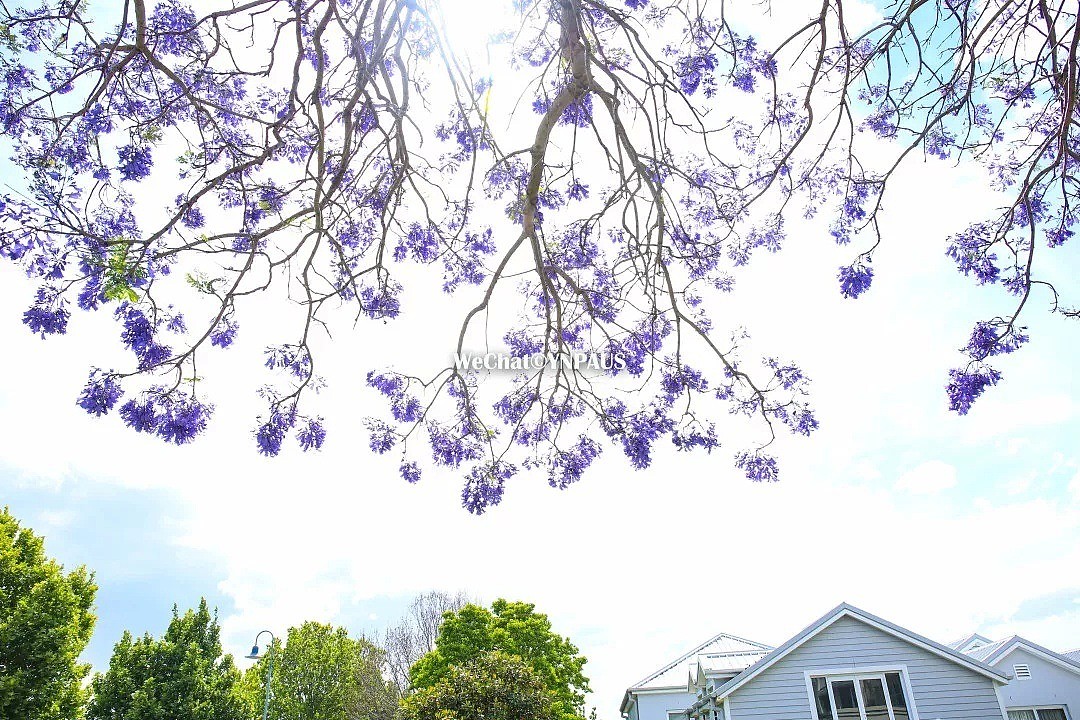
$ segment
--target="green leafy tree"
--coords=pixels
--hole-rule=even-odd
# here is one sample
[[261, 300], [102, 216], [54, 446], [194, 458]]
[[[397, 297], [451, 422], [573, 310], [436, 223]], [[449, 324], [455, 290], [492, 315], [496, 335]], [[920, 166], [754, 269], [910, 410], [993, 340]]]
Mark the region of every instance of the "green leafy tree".
[[249, 708], [240, 692], [241, 675], [230, 655], [223, 655], [216, 615], [209, 610], [204, 598], [196, 610], [189, 610], [181, 616], [174, 605], [172, 621], [161, 640], [155, 639], [148, 633], [137, 640], [127, 631], [115, 647], [107, 672], [94, 678], [92, 685], [93, 695], [87, 713], [88, 720], [238, 720], [249, 716]]
[[78, 658], [90, 639], [96, 619], [92, 609], [97, 588], [90, 573], [83, 566], [65, 574], [63, 567], [45, 554], [43, 539], [24, 527], [4, 508], [0, 515], [0, 717], [24, 720], [70, 720], [81, 717], [86, 697], [83, 681], [89, 671], [89, 665], [79, 663]]
[[463, 668], [487, 653], [497, 651], [521, 658], [537, 676], [551, 699], [556, 716], [565, 720], [583, 717], [584, 696], [589, 690], [588, 680], [582, 673], [586, 660], [569, 640], [554, 632], [546, 615], [535, 612], [534, 604], [500, 599], [492, 604], [491, 610], [470, 603], [455, 613], [447, 613], [441, 626], [434, 650], [421, 657], [413, 667], [410, 674], [412, 687], [418, 691], [434, 688], [457, 668]]
[[490, 651], [482, 653], [462, 666], [451, 666], [446, 675], [431, 687], [418, 691], [403, 699], [401, 704], [402, 720], [559, 720], [561, 716], [551, 695], [535, 671], [522, 658], [499, 651]]
[[[354, 639], [342, 628], [316, 622], [307, 622], [299, 627], [290, 629], [284, 646], [275, 641], [269, 717], [275, 720], [391, 720], [397, 712], [397, 693], [393, 684], [384, 679], [380, 670], [385, 655], [381, 649], [364, 638]], [[260, 712], [263, 706], [269, 657], [269, 652], [245, 674], [244, 685], [247, 698]]]

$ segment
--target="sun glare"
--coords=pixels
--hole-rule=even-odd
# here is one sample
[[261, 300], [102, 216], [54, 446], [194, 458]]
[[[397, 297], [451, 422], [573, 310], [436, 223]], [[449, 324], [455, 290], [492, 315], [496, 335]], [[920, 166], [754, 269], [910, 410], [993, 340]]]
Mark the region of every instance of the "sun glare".
[[516, 30], [518, 17], [511, 0], [441, 0], [440, 5], [445, 34], [456, 54], [467, 57], [474, 66], [492, 62], [489, 48], [492, 38], [504, 32]]

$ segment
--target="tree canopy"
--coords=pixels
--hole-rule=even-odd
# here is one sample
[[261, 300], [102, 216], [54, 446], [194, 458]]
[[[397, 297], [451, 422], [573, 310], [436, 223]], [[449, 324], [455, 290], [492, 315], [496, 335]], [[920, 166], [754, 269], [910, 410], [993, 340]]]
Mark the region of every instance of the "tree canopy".
[[136, 639], [127, 630], [115, 646], [106, 672], [95, 677], [92, 683], [92, 697], [87, 710], [87, 720], [233, 720], [244, 716], [245, 705], [239, 691], [240, 672], [234, 665], [231, 655], [223, 654], [216, 614], [211, 613], [204, 598], [197, 608], [181, 615], [174, 605], [172, 620], [163, 636], [157, 640], [148, 633]]
[[447, 674], [431, 687], [418, 691], [402, 700], [402, 720], [547, 720], [561, 720], [562, 716], [555, 711], [551, 697], [538, 677], [529, 665], [518, 657], [498, 651], [482, 652], [463, 665], [451, 667]]
[[[1037, 307], [1075, 319], [1069, 287], [1055, 287], [1053, 269], [1076, 231], [1080, 129], [1077, 7], [1073, 0], [897, 0], [858, 26], [842, 0], [790, 4], [773, 22], [790, 24], [768, 45], [738, 26], [723, 4], [686, 0], [517, 0], [506, 32], [465, 42], [450, 36], [447, 19], [465, 10], [447, 0], [252, 0], [245, 3], [126, 0], [99, 25], [83, 1], [47, 0], [31, 9], [0, 5], [0, 130], [12, 142], [20, 187], [0, 198], [0, 251], [38, 284], [23, 322], [42, 337], [65, 332], [77, 313], [111, 312], [129, 360], [123, 366], [94, 368], [77, 403], [94, 416], [116, 413], [131, 429], [184, 445], [207, 429], [214, 405], [198, 383], [207, 355], [232, 347], [247, 317], [287, 296], [297, 312], [282, 315], [264, 357], [268, 381], [252, 434], [258, 452], [276, 456], [290, 436], [304, 451], [322, 447], [328, 432], [317, 397], [330, 329], [351, 318], [359, 327], [422, 311], [425, 288], [442, 289], [460, 319], [450, 361], [365, 368], [370, 389], [386, 406], [367, 420], [372, 452], [400, 452], [403, 480], [416, 483], [427, 465], [461, 471], [463, 506], [478, 514], [501, 500], [509, 478], [536, 469], [557, 489], [576, 483], [607, 445], [620, 449], [634, 468], [647, 468], [661, 439], [682, 450], [714, 452], [738, 420], [753, 435], [728, 451], [750, 480], [777, 480], [779, 466], [771, 445], [781, 430], [808, 436], [818, 427], [803, 371], [779, 352], [750, 353], [726, 294], [756, 255], [780, 251], [795, 219], [819, 217], [822, 237], [846, 248], [835, 279], [842, 296], [854, 299], [870, 290], [878, 247], [900, 240], [881, 228], [893, 176], [914, 159], [980, 164], [1004, 201], [1000, 209], [943, 241], [962, 274], [1001, 291], [1009, 309], [975, 323], [955, 367], [942, 374], [949, 406], [960, 415], [1003, 376], [994, 361], [1028, 342], [1022, 316]], [[473, 349], [501, 345], [507, 373], [489, 372]]]
[[377, 640], [386, 653], [385, 664], [386, 672], [402, 696], [410, 689], [409, 673], [412, 666], [425, 654], [435, 649], [435, 645], [445, 613], [458, 611], [470, 601], [462, 592], [453, 595], [440, 591], [429, 591], [419, 595], [411, 602], [407, 612], [397, 623], [387, 628]]
[[[367, 640], [350, 638], [346, 629], [316, 622], [307, 622], [298, 627], [290, 629], [285, 644], [275, 644], [269, 716], [275, 720], [392, 720], [396, 713], [398, 696], [393, 684], [383, 678], [380, 670], [384, 654], [382, 650]], [[245, 673], [245, 686], [249, 704], [262, 711], [271, 651], [267, 651], [261, 660]]]
[[71, 720], [81, 717], [86, 696], [83, 681], [89, 671], [89, 665], [78, 661], [91, 636], [96, 618], [92, 610], [97, 589], [92, 575], [82, 566], [66, 572], [62, 566], [46, 555], [42, 538], [20, 524], [5, 507], [0, 513], [0, 717], [40, 720]]
[[[490, 610], [474, 604], [467, 604], [456, 612], [447, 614], [440, 627], [434, 650], [420, 657], [409, 674], [414, 691], [436, 690], [417, 702], [426, 706], [450, 692], [453, 687], [464, 688], [470, 685], [472, 675], [495, 662], [504, 654], [519, 658], [534, 674], [550, 698], [555, 716], [566, 720], [582, 718], [583, 702], [590, 685], [583, 671], [586, 660], [568, 639], [555, 633], [547, 616], [536, 612], [534, 604], [500, 599], [494, 602]], [[489, 690], [497, 695], [500, 680]]]

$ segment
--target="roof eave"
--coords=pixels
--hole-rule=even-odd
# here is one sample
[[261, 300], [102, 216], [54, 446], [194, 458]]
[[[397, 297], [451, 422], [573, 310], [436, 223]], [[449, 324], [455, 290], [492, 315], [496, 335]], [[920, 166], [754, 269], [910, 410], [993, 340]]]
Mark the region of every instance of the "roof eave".
[[848, 616], [882, 630], [953, 661], [1003, 685], [1010, 680], [1007, 676], [988, 665], [871, 614], [847, 603], [841, 603], [813, 623], [719, 688], [713, 697], [718, 701], [723, 699], [829, 626], [843, 617]]

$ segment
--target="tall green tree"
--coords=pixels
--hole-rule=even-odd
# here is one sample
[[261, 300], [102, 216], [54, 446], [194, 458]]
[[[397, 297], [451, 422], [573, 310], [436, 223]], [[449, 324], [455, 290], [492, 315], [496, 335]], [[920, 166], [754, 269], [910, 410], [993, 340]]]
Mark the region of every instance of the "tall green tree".
[[569, 639], [554, 632], [547, 615], [536, 612], [534, 604], [498, 599], [492, 605], [491, 610], [470, 603], [455, 613], [446, 615], [440, 629], [435, 649], [419, 659], [410, 672], [412, 687], [418, 691], [434, 688], [441, 681], [451, 676], [455, 668], [463, 668], [487, 653], [497, 651], [520, 658], [536, 675], [551, 698], [556, 716], [568, 720], [583, 717], [583, 702], [590, 685], [582, 672], [586, 661]]
[[535, 671], [522, 658], [499, 651], [488, 651], [460, 666], [451, 666], [446, 675], [431, 687], [416, 692], [401, 701], [402, 720], [559, 720], [560, 716], [552, 697]]
[[17, 718], [21, 720], [70, 720], [81, 717], [86, 697], [83, 681], [89, 671], [89, 665], [79, 663], [78, 658], [90, 639], [96, 619], [92, 609], [97, 588], [85, 567], [79, 567], [69, 572], [45, 554], [43, 539], [24, 527], [4, 508], [0, 515], [0, 718]]
[[241, 675], [230, 655], [223, 655], [216, 613], [211, 613], [204, 598], [197, 608], [180, 615], [174, 605], [172, 620], [162, 639], [155, 639], [148, 633], [136, 639], [127, 631], [115, 647], [107, 672], [94, 678], [92, 685], [93, 695], [87, 713], [88, 720], [238, 720], [249, 716], [249, 708], [240, 692]]
[[[384, 652], [365, 638], [350, 638], [346, 629], [316, 622], [307, 622], [298, 627], [290, 629], [285, 644], [275, 643], [269, 717], [275, 720], [391, 720], [397, 712], [397, 694], [395, 686], [382, 677], [380, 668], [384, 660]], [[265, 685], [270, 657], [269, 652], [245, 674], [244, 685], [248, 702], [261, 711], [264, 701]]]

